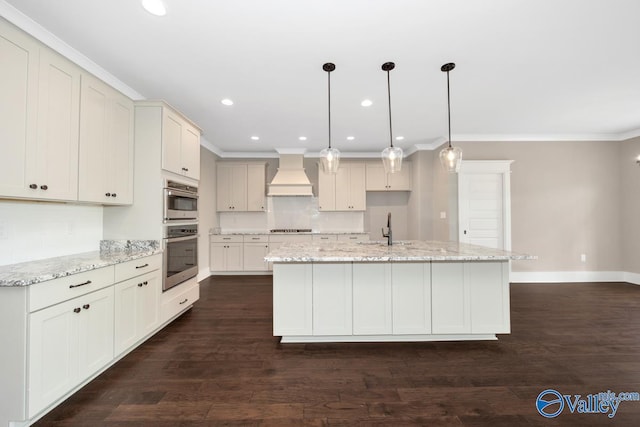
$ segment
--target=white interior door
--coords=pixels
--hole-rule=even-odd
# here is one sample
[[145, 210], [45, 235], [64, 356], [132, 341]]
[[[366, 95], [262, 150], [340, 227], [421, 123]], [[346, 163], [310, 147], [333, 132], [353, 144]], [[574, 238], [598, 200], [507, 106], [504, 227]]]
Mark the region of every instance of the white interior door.
[[510, 161], [463, 161], [458, 180], [459, 240], [460, 242], [507, 250], [510, 249]]

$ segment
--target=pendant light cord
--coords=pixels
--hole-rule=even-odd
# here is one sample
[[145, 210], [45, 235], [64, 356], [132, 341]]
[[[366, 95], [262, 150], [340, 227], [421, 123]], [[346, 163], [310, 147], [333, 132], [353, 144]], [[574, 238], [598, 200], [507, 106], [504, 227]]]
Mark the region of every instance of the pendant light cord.
[[390, 71], [388, 70], [387, 69], [388, 97], [389, 120], [390, 140], [390, 147], [394, 148], [393, 147], [392, 124], [391, 107], [391, 102], [390, 81]]
[[449, 75], [449, 71], [447, 71], [447, 95], [448, 115], [448, 134], [449, 136], [448, 147], [451, 148], [451, 122], [450, 101], [450, 96]]
[[329, 149], [331, 149], [331, 89], [330, 76], [331, 72], [327, 72], [328, 80], [328, 140], [329, 144], [328, 145]]

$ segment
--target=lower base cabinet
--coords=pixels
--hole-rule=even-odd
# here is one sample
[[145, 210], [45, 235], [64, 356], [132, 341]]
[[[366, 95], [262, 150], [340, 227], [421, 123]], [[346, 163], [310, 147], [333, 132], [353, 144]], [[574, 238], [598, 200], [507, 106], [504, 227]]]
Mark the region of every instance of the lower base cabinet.
[[32, 417], [87, 378], [111, 362], [114, 356], [113, 332], [114, 328], [114, 291], [112, 286], [53, 306], [31, 314], [29, 321], [29, 371], [28, 416]]

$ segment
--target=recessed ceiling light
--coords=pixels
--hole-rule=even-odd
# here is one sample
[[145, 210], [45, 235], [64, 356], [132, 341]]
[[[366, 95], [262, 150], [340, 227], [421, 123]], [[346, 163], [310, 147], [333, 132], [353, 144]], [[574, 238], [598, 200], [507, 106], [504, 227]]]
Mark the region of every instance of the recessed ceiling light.
[[353, 136], [348, 136], [346, 139], [350, 141], [352, 141], [356, 138]]
[[234, 103], [231, 99], [225, 98], [226, 99], [222, 99], [221, 102], [223, 105], [230, 106], [234, 104]]
[[258, 141], [260, 138], [257, 136], [251, 136], [251, 140]]
[[166, 16], [166, 8], [162, 0], [142, 0], [142, 5], [145, 10], [150, 13], [156, 16]]
[[307, 137], [305, 136], [300, 136], [299, 139], [301, 141], [306, 141], [307, 139]]
[[361, 102], [361, 106], [366, 107], [368, 107], [372, 105], [373, 103], [371, 100], [367, 99], [366, 99]]
[[404, 140], [404, 136], [399, 136], [395, 137], [395, 139], [399, 141]]

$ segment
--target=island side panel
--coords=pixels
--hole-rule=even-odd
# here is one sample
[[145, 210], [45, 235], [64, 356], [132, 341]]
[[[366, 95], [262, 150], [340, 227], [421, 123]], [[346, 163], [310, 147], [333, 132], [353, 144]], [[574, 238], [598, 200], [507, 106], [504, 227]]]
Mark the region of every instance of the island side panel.
[[352, 318], [352, 263], [313, 263], [313, 332], [313, 336], [332, 335], [353, 335]]
[[471, 299], [471, 317], [472, 333], [510, 333], [510, 323], [509, 266], [507, 261], [499, 262], [473, 262], [465, 263], [465, 283], [468, 283]]
[[313, 300], [312, 293], [312, 263], [273, 263], [273, 336], [285, 336], [289, 335], [306, 336], [312, 335], [312, 323], [313, 315], [312, 304]]
[[465, 262], [448, 262], [432, 262], [432, 330], [434, 334], [465, 334], [471, 332], [470, 298], [469, 286], [465, 282]]
[[391, 263], [353, 263], [353, 335], [375, 335], [392, 333], [392, 300]]

